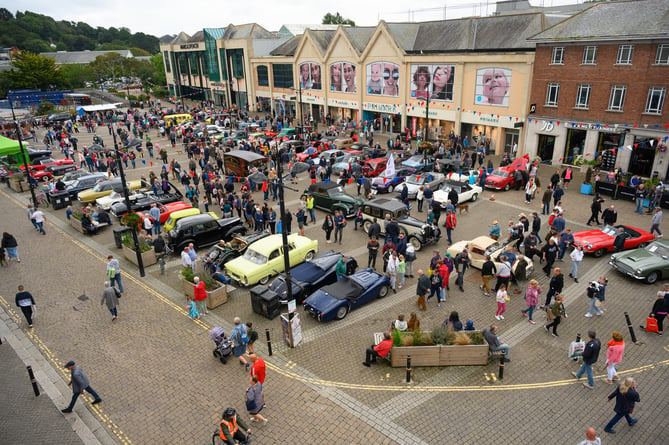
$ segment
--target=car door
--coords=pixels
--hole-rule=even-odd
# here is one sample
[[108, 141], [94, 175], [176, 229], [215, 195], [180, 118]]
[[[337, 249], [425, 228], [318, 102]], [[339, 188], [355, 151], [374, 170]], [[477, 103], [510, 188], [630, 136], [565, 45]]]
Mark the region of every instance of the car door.
[[219, 224], [217, 220], [213, 219], [212, 220], [204, 223], [200, 245], [206, 245], [213, 244], [219, 241], [221, 236], [221, 229]]
[[282, 248], [280, 247], [271, 252], [268, 258], [268, 262], [266, 267], [262, 275], [273, 275], [277, 272], [284, 272], [284, 263], [282, 255], [281, 257]]

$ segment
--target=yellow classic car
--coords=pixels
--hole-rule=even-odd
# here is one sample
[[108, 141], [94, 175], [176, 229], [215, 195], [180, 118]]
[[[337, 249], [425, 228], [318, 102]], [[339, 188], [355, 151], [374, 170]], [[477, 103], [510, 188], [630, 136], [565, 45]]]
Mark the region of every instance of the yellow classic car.
[[[93, 202], [97, 199], [109, 195], [113, 192], [123, 193], [121, 178], [114, 178], [114, 179], [98, 182], [93, 188], [79, 192], [77, 198], [80, 202], [85, 203]], [[142, 181], [137, 180], [135, 181], [128, 181], [127, 184], [129, 190], [137, 190], [143, 187]]]
[[[281, 233], [266, 237], [251, 244], [243, 255], [225, 264], [225, 270], [228, 276], [236, 282], [245, 286], [267, 283], [271, 277], [284, 271], [283, 245]], [[318, 241], [296, 234], [288, 235], [289, 258], [291, 268], [313, 258], [318, 250]]]

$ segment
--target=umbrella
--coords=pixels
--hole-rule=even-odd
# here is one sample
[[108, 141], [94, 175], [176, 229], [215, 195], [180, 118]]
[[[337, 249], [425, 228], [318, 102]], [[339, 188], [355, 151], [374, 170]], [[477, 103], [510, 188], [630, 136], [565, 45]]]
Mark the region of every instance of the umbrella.
[[298, 174], [307, 171], [311, 168], [309, 164], [304, 162], [297, 162], [291, 167], [290, 172], [290, 174]]
[[92, 144], [92, 145], [88, 147], [88, 151], [91, 152], [104, 152], [106, 149], [102, 146], [98, 144]]
[[251, 173], [248, 177], [249, 181], [251, 181], [254, 183], [260, 183], [268, 181], [268, 178], [264, 173], [260, 172], [253, 172], [255, 173]]
[[137, 138], [132, 138], [127, 141], [125, 146], [128, 147], [130, 147], [141, 146], [143, 141]]

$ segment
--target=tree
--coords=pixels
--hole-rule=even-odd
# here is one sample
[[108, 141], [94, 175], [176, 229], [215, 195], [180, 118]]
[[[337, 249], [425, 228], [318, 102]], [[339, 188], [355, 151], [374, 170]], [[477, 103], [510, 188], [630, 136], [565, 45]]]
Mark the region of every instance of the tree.
[[346, 25], [355, 26], [355, 22], [350, 19], [345, 19], [341, 16], [339, 12], [336, 12], [335, 16], [330, 13], [326, 13], [322, 20], [322, 24], [342, 24]]
[[97, 80], [95, 76], [91, 71], [89, 64], [71, 64], [69, 65], [61, 65], [60, 70], [63, 76], [63, 84], [65, 88], [72, 89], [83, 87], [86, 81], [93, 81]]
[[13, 20], [14, 18], [13, 14], [5, 8], [0, 8], [0, 20], [3, 21]]
[[23, 88], [47, 90], [55, 89], [62, 85], [63, 81], [62, 74], [56, 65], [54, 59], [39, 55], [25, 52], [21, 52], [15, 56], [11, 63], [14, 69], [5, 72], [10, 82], [10, 88], [15, 89]]
[[153, 65], [156, 75], [154, 78], [155, 80], [155, 84], [162, 87], [167, 84], [166, 78], [164, 61], [163, 56], [160, 52], [151, 57], [151, 61]]
[[116, 82], [116, 78], [125, 75], [126, 61], [127, 59], [115, 52], [111, 52], [104, 55], [98, 56], [94, 61], [89, 64], [91, 70], [96, 76], [98, 80], [110, 79], [114, 82]]

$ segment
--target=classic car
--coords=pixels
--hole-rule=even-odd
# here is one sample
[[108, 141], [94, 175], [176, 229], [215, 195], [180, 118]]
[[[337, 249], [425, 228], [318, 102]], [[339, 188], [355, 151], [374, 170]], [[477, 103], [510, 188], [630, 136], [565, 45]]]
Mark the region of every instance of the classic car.
[[653, 284], [659, 280], [669, 277], [669, 240], [656, 240], [644, 248], [639, 248], [626, 252], [614, 253], [611, 257], [609, 264], [621, 272], [638, 280], [641, 280], [648, 284]]
[[487, 176], [485, 186], [492, 189], [508, 191], [512, 187], [516, 186], [514, 175], [515, 171], [519, 169], [525, 169], [528, 162], [527, 157], [521, 157], [514, 160], [511, 164], [504, 167], [495, 168], [492, 173]]
[[76, 169], [78, 170], [69, 171], [64, 174], [61, 179], [66, 185], [70, 185], [73, 181], [81, 177], [87, 176], [91, 174], [88, 170], [84, 169]]
[[51, 165], [42, 170], [38, 170], [30, 167], [31, 176], [39, 181], [45, 179], [50, 179], [56, 176], [62, 176], [69, 172], [79, 170], [79, 167], [73, 164], [65, 164], [63, 165]]
[[[57, 160], [50, 157], [40, 157], [42, 158], [37, 158], [31, 161], [31, 164], [28, 166], [33, 170], [43, 170], [50, 166], [70, 165], [74, 164], [74, 161], [70, 159], [59, 159]], [[25, 165], [19, 165], [21, 169], [25, 170]]]
[[473, 175], [473, 182], [478, 185], [480, 175], [480, 171], [473, 169], [469, 169], [467, 170], [462, 170], [459, 172], [451, 172], [445, 174], [448, 179], [454, 181], [464, 182], [471, 183], [472, 181], [471, 179]]
[[98, 172], [96, 173], [88, 173], [77, 178], [73, 180], [65, 182], [66, 188], [71, 198], [76, 197], [79, 192], [89, 189], [93, 187], [99, 182], [107, 180], [107, 173]]
[[[498, 269], [501, 262], [499, 258], [503, 252], [507, 249], [507, 245], [503, 244], [501, 241], [497, 241], [487, 236], [481, 236], [469, 241], [460, 241], [452, 244], [447, 251], [453, 259], [458, 254], [467, 246], [472, 267], [480, 269], [485, 261], [485, 256], [490, 255], [492, 260]], [[534, 269], [533, 262], [528, 258], [525, 259], [529, 262], [526, 268], [526, 277], [530, 277]], [[512, 266], [512, 272], [515, 274], [518, 264], [517, 260]]]
[[[173, 229], [176, 224], [176, 222], [180, 219], [190, 216], [198, 215], [202, 213], [199, 208], [191, 208], [193, 207], [172, 212], [169, 216], [164, 224], [164, 231], [168, 232]], [[218, 218], [217, 214], [210, 212], [213, 217]]]
[[332, 171], [334, 175], [338, 176], [344, 171], [350, 172], [357, 163], [358, 165], [362, 162], [361, 159], [362, 152], [353, 150], [347, 150], [345, 155], [341, 161], [336, 163], [332, 167]]
[[[246, 250], [243, 255], [225, 264], [225, 270], [228, 276], [236, 282], [245, 286], [268, 283], [271, 277], [284, 271], [284, 255], [282, 235], [276, 234], [264, 238], [251, 244]], [[291, 268], [303, 262], [314, 258], [318, 249], [318, 241], [295, 234], [288, 235], [289, 260]]]
[[369, 269], [363, 269], [351, 275], [343, 277], [340, 281], [325, 286], [311, 294], [304, 302], [304, 308], [310, 315], [323, 322], [335, 319], [343, 319], [351, 309], [355, 309], [376, 299], [386, 297], [390, 288], [390, 281], [388, 277]]
[[346, 149], [351, 147], [355, 142], [352, 138], [345, 137], [343, 138], [338, 138], [334, 140], [334, 146], [339, 149]]
[[[136, 196], [130, 203], [132, 211], [140, 211], [149, 210], [152, 204], [165, 204], [182, 200], [184, 195], [175, 187], [171, 187], [171, 192], [167, 193], [154, 194], [152, 191], [145, 191], [142, 196]], [[124, 199], [115, 203], [111, 207], [111, 213], [116, 216], [120, 216], [128, 211]]]
[[425, 187], [429, 185], [433, 191], [437, 190], [445, 181], [445, 177], [442, 173], [434, 172], [420, 172], [422, 173], [417, 173], [410, 176], [405, 180], [404, 185], [396, 188], [394, 193], [400, 195], [404, 186], [406, 186], [408, 190], [408, 199], [415, 199], [420, 187]]
[[388, 176], [383, 172], [377, 177], [372, 180], [372, 194], [383, 193], [392, 193], [396, 187], [404, 182], [407, 177], [415, 173], [415, 169], [407, 167], [397, 168], [395, 174]]
[[168, 232], [168, 243], [170, 247], [174, 252], [179, 253], [192, 242], [196, 248], [206, 247], [216, 243], [222, 240], [231, 240], [234, 236], [247, 233], [242, 220], [238, 217], [218, 219], [209, 213], [180, 218], [173, 229]]
[[258, 232], [255, 232], [249, 235], [241, 235], [235, 236], [231, 241], [222, 241], [212, 246], [203, 258], [203, 261], [209, 261], [216, 267], [221, 267], [229, 261], [240, 256], [245, 252], [249, 245], [257, 241], [270, 235], [269, 231], [262, 231]]
[[245, 131], [241, 130], [235, 130], [228, 136], [223, 138], [222, 141], [224, 145], [229, 146], [234, 146], [240, 141], [247, 138], [249, 134]]
[[583, 246], [584, 253], [588, 254], [592, 254], [596, 257], [601, 257], [607, 252], [614, 252], [614, 241], [621, 227], [628, 237], [625, 241], [623, 250], [633, 249], [639, 247], [644, 247], [656, 238], [651, 234], [644, 230], [625, 225], [611, 226], [608, 225], [601, 228], [574, 233], [574, 244]]
[[332, 181], [327, 183], [319, 182], [312, 184], [305, 191], [303, 196], [312, 196], [314, 199], [314, 206], [323, 210], [334, 213], [337, 209], [347, 217], [354, 216], [358, 207], [362, 205], [364, 201], [360, 198], [356, 198], [346, 193], [343, 187]]
[[[114, 191], [109, 195], [96, 199], [96, 206], [108, 211], [110, 210], [113, 204], [124, 201], [124, 197], [122, 193]], [[146, 192], [141, 190], [136, 190], [129, 192], [129, 198], [131, 202], [140, 198], [144, 197]]]
[[[183, 210], [187, 210], [192, 209], [192, 206], [182, 201], [173, 202], [164, 204], [156, 204], [160, 212], [160, 224], [163, 225], [168, 221], [172, 214]], [[138, 215], [143, 219], [149, 215], [149, 211], [145, 211], [143, 212], [139, 212]], [[218, 217], [214, 212], [210, 212], [211, 216], [216, 218]]]
[[333, 165], [337, 163], [342, 161], [347, 154], [343, 151], [338, 149], [329, 149], [331, 150], [321, 151], [319, 158], [325, 158], [325, 160], [332, 160]]
[[369, 159], [363, 162], [362, 170], [364, 174], [372, 177], [376, 177], [385, 171], [387, 166], [388, 160], [387, 158], [372, 158], [374, 159]]
[[277, 138], [283, 141], [288, 140], [293, 136], [299, 135], [298, 134], [298, 130], [294, 128], [284, 128], [278, 133]]
[[440, 204], [444, 209], [448, 200], [448, 195], [453, 188], [458, 193], [458, 203], [463, 203], [469, 201], [476, 201], [482, 192], [482, 188], [475, 184], [471, 185], [465, 182], [451, 181], [449, 180], [438, 190], [434, 192], [434, 201]]
[[406, 160], [402, 161], [401, 166], [408, 167], [414, 169], [417, 171], [431, 171], [435, 168], [436, 159], [430, 156], [425, 156], [421, 154], [418, 155], [415, 155]]
[[[101, 197], [109, 195], [114, 191], [121, 193], [123, 188], [122, 185], [121, 178], [115, 178], [110, 180], [106, 180], [99, 182], [91, 189], [82, 191], [78, 193], [77, 198], [80, 202], [85, 203], [92, 202]], [[127, 186], [129, 190], [136, 190], [141, 188], [146, 185], [140, 179], [135, 181], [128, 181]]]
[[[332, 284], [337, 281], [337, 276], [335, 271], [337, 263], [343, 257], [342, 253], [330, 250], [320, 254], [312, 260], [303, 263], [291, 269], [292, 295], [297, 304], [302, 304], [305, 299], [314, 292], [326, 285]], [[279, 296], [280, 303], [285, 304], [288, 302], [287, 295], [286, 276], [283, 272], [273, 279], [268, 287]], [[358, 266], [357, 262], [354, 257], [347, 256], [346, 265], [346, 274], [349, 275], [355, 272]]]

